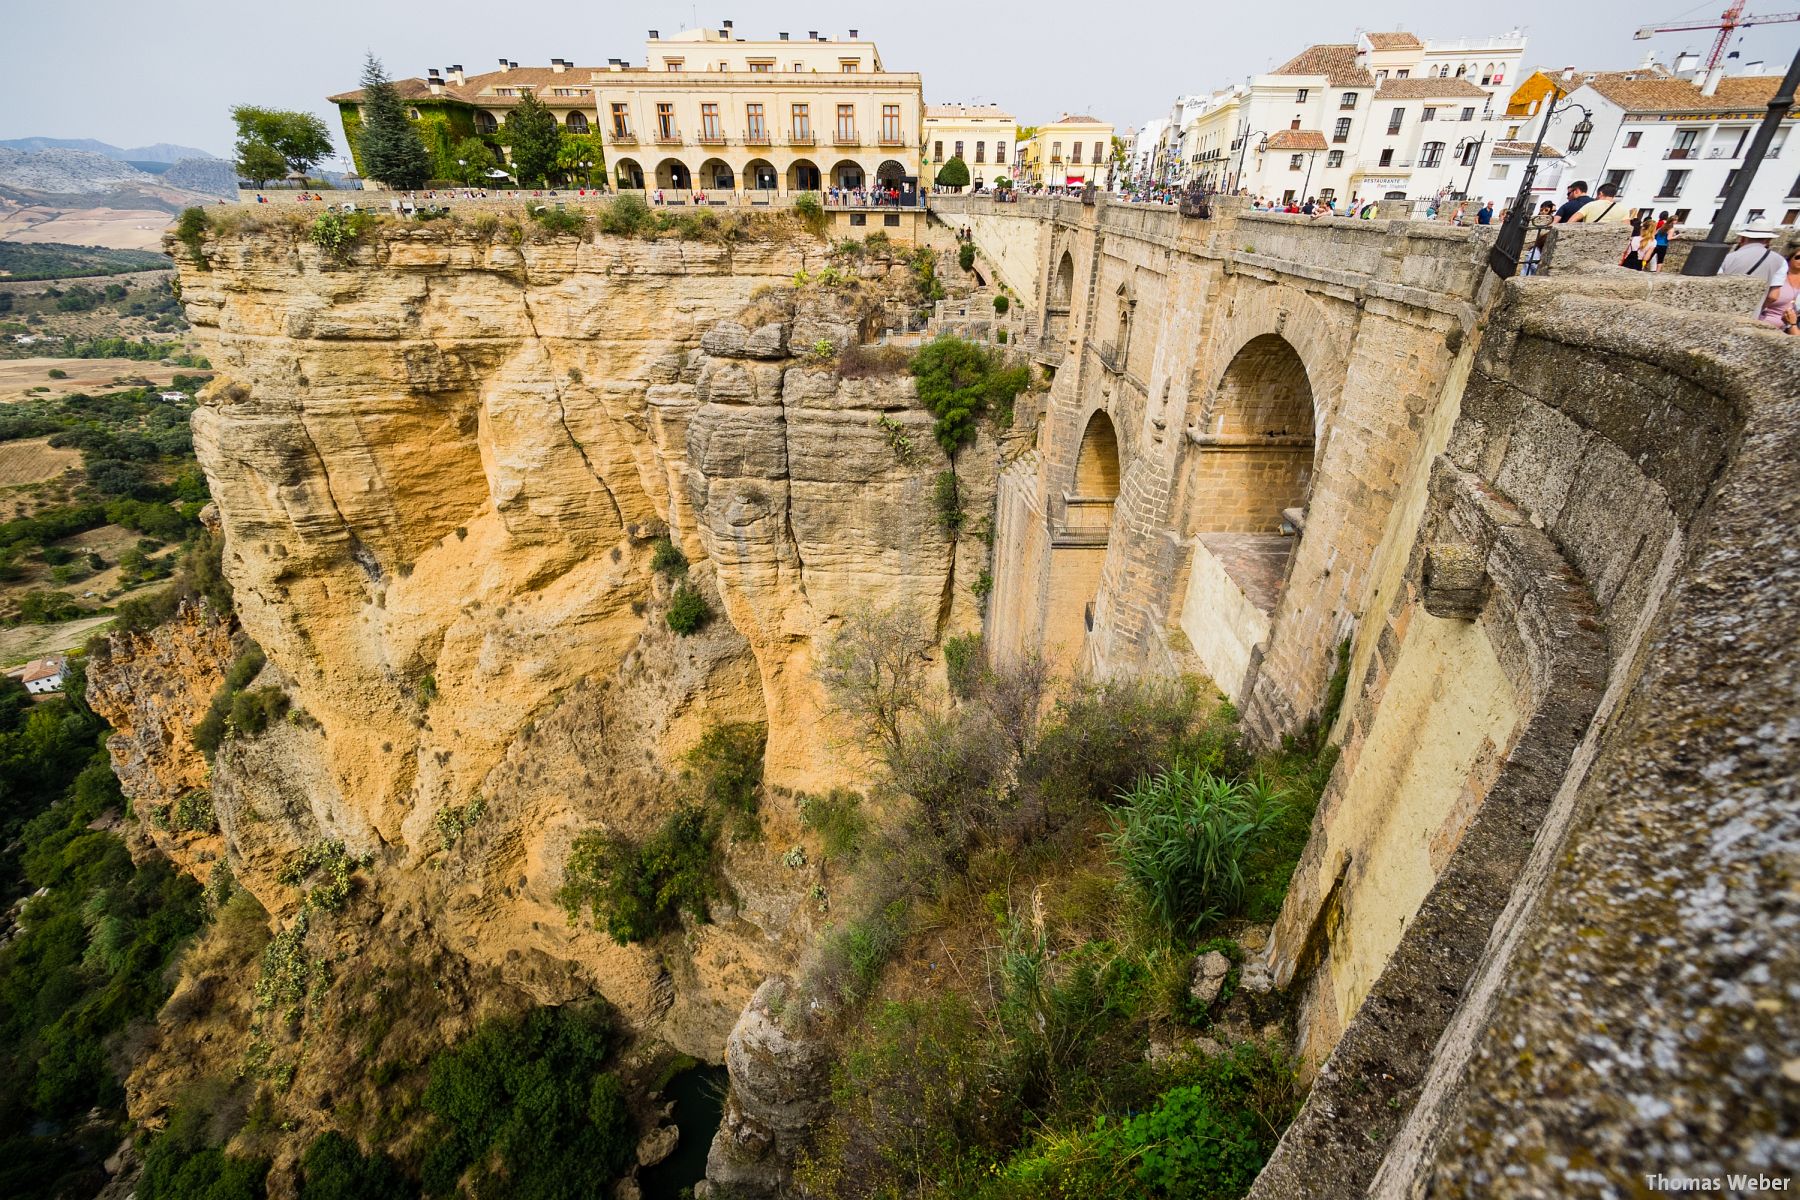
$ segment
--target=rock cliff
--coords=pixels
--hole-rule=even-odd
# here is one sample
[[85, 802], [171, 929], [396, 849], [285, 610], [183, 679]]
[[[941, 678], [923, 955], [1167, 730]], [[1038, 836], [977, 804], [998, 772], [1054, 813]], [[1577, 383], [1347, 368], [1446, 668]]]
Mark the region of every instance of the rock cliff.
[[[183, 299], [218, 375], [194, 417], [196, 451], [219, 507], [238, 620], [269, 658], [258, 686], [281, 686], [294, 713], [258, 737], [229, 739], [207, 774], [185, 738], [230, 661], [229, 631], [191, 617], [149, 641], [120, 641], [101, 684], [131, 735], [114, 747], [128, 791], [139, 799], [206, 784], [238, 879], [281, 923], [297, 910], [300, 893], [276, 877], [301, 848], [332, 839], [366, 862], [372, 891], [471, 967], [541, 1003], [601, 993], [639, 1030], [714, 1062], [756, 985], [793, 965], [819, 919], [809, 871], [783, 866], [783, 851], [807, 840], [787, 791], [854, 779], [859, 761], [825, 707], [810, 665], [845, 613], [871, 595], [903, 608], [931, 638], [973, 626], [984, 545], [946, 531], [931, 505], [932, 477], [948, 468], [904, 372], [848, 379], [832, 354], [880, 324], [880, 310], [793, 280], [824, 265], [830, 248], [795, 225], [768, 224], [735, 241], [511, 236], [452, 223], [375, 230], [343, 257], [326, 254], [296, 224], [250, 222], [207, 238], [207, 267], [183, 265]], [[710, 726], [731, 720], [768, 723], [763, 838], [732, 843], [724, 865], [733, 896], [683, 939], [623, 947], [567, 920], [555, 897], [573, 839], [587, 828], [646, 834], [673, 808], [683, 756]], [[724, 618], [678, 638], [663, 619], [673, 586], [651, 568], [654, 541], [667, 534], [691, 560], [687, 578]], [[985, 438], [956, 463], [970, 508], [992, 496], [997, 454]], [[175, 659], [207, 666], [181, 672], [181, 704], [163, 713], [153, 676]], [[871, 292], [909, 272], [872, 258], [859, 268]], [[447, 833], [441, 814], [480, 813]], [[895, 427], [918, 449], [897, 454]]]

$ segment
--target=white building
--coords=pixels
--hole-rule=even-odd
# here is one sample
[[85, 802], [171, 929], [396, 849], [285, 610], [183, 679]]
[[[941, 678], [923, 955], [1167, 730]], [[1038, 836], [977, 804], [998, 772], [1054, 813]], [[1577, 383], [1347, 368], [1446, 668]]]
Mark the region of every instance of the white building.
[[1203, 112], [1182, 131], [1182, 178], [1220, 191], [1243, 191], [1277, 201], [1303, 202], [1308, 196], [1345, 201], [1353, 197], [1418, 201], [1466, 189], [1478, 197], [1489, 192], [1492, 150], [1503, 138], [1505, 94], [1517, 79], [1525, 39], [1515, 31], [1489, 39], [1429, 43], [1408, 32], [1362, 32], [1355, 42], [1314, 45], [1273, 71], [1209, 96]]
[[20, 677], [28, 692], [32, 694], [43, 694], [62, 691], [64, 682], [65, 660], [59, 657], [53, 657], [31, 661], [26, 665]]
[[[1763, 63], [1747, 63], [1737, 73], [1707, 79], [1686, 59], [1673, 72], [1652, 63], [1632, 72], [1599, 73], [1572, 91], [1565, 106], [1559, 106], [1549, 135], [1568, 146], [1567, 179], [1586, 181], [1591, 188], [1609, 182], [1619, 186], [1621, 204], [1670, 212], [1679, 225], [1710, 225], [1738, 172], [1746, 168], [1749, 144], [1781, 77], [1763, 73]], [[1790, 112], [1757, 169], [1739, 221], [1793, 226], [1800, 221], [1800, 159], [1795, 128], [1800, 118]], [[1583, 117], [1582, 107], [1591, 112], [1592, 131], [1583, 139], [1572, 132]], [[1527, 126], [1535, 136], [1537, 121]]]
[[968, 168], [972, 186], [984, 186], [1001, 177], [1013, 177], [1014, 149], [1017, 138], [1017, 124], [1013, 116], [996, 105], [939, 104], [926, 106], [922, 125], [921, 172], [927, 187], [935, 180], [938, 171], [953, 157], [961, 157]]
[[1131, 151], [1130, 176], [1132, 182], [1140, 186], [1148, 186], [1155, 177], [1155, 171], [1164, 136], [1170, 124], [1169, 119], [1160, 117], [1146, 121], [1133, 138]]

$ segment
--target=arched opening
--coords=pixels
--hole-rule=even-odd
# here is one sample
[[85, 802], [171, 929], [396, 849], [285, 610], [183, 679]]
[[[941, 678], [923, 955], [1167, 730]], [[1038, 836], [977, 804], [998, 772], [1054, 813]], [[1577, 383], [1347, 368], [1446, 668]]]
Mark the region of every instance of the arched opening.
[[1060, 258], [1050, 289], [1045, 314], [1044, 326], [1046, 338], [1052, 349], [1062, 350], [1067, 340], [1074, 283], [1074, 267], [1072, 254], [1065, 249]]
[[790, 166], [787, 173], [788, 179], [787, 187], [790, 192], [816, 192], [821, 190], [821, 173], [817, 165], [809, 159], [797, 159]]
[[763, 159], [753, 159], [745, 165], [743, 175], [746, 188], [761, 191], [773, 191], [777, 189], [779, 176], [772, 164]]
[[691, 189], [692, 181], [688, 167], [678, 159], [664, 159], [656, 168], [656, 188], [683, 191]]
[[1074, 281], [1074, 266], [1071, 252], [1065, 250], [1059, 262], [1052, 294], [1051, 306], [1066, 309], [1070, 306]]
[[1190, 432], [1194, 442], [1184, 471], [1186, 528], [1192, 535], [1188, 590], [1180, 624], [1215, 683], [1236, 700], [1255, 648], [1265, 640], [1286, 579], [1289, 561], [1304, 529], [1315, 447], [1314, 393], [1303, 361], [1290, 343], [1275, 333], [1252, 338], [1231, 359]]
[[862, 165], [852, 160], [841, 160], [833, 166], [831, 173], [832, 186], [842, 189], [855, 189], [863, 187], [865, 178]]
[[573, 134], [584, 135], [589, 132], [589, 123], [585, 114], [580, 112], [571, 112], [567, 117], [565, 124], [569, 133]]
[[497, 118], [490, 112], [483, 110], [478, 110], [475, 115], [474, 122], [476, 130], [479, 134], [492, 135], [498, 131], [499, 125]]
[[1116, 314], [1112, 340], [1103, 342], [1100, 351], [1103, 362], [1111, 370], [1122, 373], [1126, 370], [1135, 301], [1128, 288], [1122, 284], [1116, 291]]
[[1078, 451], [1072, 496], [1086, 500], [1111, 502], [1117, 498], [1120, 486], [1120, 467], [1116, 436], [1112, 422], [1104, 410], [1096, 410], [1089, 419]]
[[698, 173], [699, 187], [703, 190], [712, 190], [729, 191], [734, 190], [736, 185], [735, 174], [731, 167], [721, 159], [709, 158], [703, 162]]
[[1088, 417], [1076, 454], [1072, 478], [1063, 496], [1063, 518], [1051, 539], [1051, 581], [1044, 640], [1050, 659], [1059, 666], [1073, 666], [1089, 633], [1095, 628], [1097, 601], [1121, 475], [1119, 447], [1114, 424], [1105, 410], [1096, 410]]
[[615, 176], [619, 190], [644, 190], [644, 175], [641, 167], [634, 159], [624, 158], [618, 160], [615, 165]]

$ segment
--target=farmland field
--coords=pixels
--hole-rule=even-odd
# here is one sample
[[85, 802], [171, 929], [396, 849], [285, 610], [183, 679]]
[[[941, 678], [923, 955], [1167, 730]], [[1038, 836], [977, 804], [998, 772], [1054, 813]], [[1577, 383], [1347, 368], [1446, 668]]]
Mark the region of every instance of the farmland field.
[[49, 437], [0, 442], [0, 487], [35, 484], [56, 478], [66, 471], [81, 466], [81, 453], [73, 448], [57, 448], [49, 446]]

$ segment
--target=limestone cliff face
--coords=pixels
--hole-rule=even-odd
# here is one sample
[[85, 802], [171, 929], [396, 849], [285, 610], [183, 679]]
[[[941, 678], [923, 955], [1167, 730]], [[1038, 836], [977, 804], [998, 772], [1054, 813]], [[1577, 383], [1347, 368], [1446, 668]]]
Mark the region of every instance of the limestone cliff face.
[[[196, 449], [219, 507], [239, 618], [302, 717], [222, 748], [209, 782], [239, 878], [277, 916], [297, 901], [273, 876], [298, 848], [327, 837], [374, 857], [382, 894], [418, 908], [444, 945], [543, 1002], [602, 992], [636, 1025], [715, 1061], [742, 1006], [761, 979], [790, 965], [812, 936], [811, 876], [779, 865], [802, 831], [788, 801], [771, 800], [762, 841], [730, 847], [726, 864], [736, 896], [672, 956], [571, 926], [553, 900], [573, 838], [594, 826], [645, 834], [669, 811], [682, 754], [717, 721], [768, 721], [770, 783], [804, 787], [843, 780], [857, 768], [811, 674], [820, 643], [857, 602], [904, 605], [928, 636], [977, 622], [968, 584], [981, 569], [986, 548], [944, 532], [931, 503], [932, 476], [946, 467], [904, 375], [849, 380], [810, 353], [821, 338], [842, 346], [859, 332], [826, 298], [800, 303], [752, 329], [732, 322], [757, 291], [822, 264], [827, 247], [796, 228], [727, 244], [609, 238], [496, 242], [448, 224], [379, 232], [338, 261], [286, 227], [243, 230], [208, 240], [209, 271], [183, 267], [183, 298], [219, 376], [194, 417]], [[672, 585], [650, 569], [653, 541], [667, 530], [692, 560], [689, 577], [722, 616], [694, 637], [676, 638], [662, 618]], [[978, 445], [957, 463], [972, 510], [992, 492], [992, 451]], [[447, 838], [437, 816], [480, 801], [481, 818]], [[880, 416], [903, 426], [919, 453], [898, 455]]]

